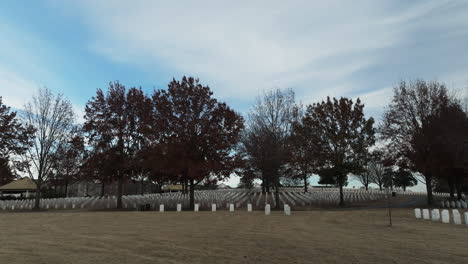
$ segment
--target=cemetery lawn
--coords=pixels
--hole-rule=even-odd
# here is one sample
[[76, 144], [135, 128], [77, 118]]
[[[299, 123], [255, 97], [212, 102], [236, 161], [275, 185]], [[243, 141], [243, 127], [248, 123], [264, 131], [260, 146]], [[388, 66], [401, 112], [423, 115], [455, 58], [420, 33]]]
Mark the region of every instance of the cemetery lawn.
[[382, 209], [371, 210], [315, 211], [293, 211], [291, 216], [285, 216], [280, 212], [273, 212], [269, 217], [258, 211], [251, 213], [240, 211], [230, 213], [226, 211], [210, 212], [164, 212], [54, 212], [0, 213], [0, 263], [7, 263], [141, 263], [348, 263], [468, 263], [468, 227], [461, 225], [435, 223], [425, 220], [415, 219], [411, 209], [397, 209], [392, 211], [394, 227], [388, 227], [387, 211]]

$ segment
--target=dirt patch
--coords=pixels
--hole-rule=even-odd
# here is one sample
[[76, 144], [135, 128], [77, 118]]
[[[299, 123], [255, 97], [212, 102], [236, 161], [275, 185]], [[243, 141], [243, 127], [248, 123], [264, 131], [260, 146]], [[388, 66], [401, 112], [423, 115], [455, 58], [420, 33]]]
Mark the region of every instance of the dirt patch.
[[251, 213], [240, 211], [230, 213], [225, 211], [211, 212], [164, 212], [122, 212], [14, 213], [0, 214], [0, 263], [207, 263], [468, 263], [468, 227], [415, 219], [411, 209], [392, 210], [394, 227], [388, 227], [387, 211], [383, 209], [370, 210], [342, 211], [294, 211], [292, 216], [285, 216], [280, 212], [274, 211], [269, 217], [258, 211]]

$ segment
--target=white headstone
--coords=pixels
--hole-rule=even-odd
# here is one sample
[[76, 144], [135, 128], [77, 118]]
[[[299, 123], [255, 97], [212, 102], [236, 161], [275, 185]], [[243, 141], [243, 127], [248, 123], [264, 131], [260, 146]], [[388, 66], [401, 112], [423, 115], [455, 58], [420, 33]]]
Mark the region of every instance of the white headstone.
[[450, 201], [445, 201], [445, 208], [450, 208]]
[[429, 209], [423, 209], [422, 211], [423, 215], [423, 219], [428, 220], [430, 220]]
[[194, 211], [197, 212], [199, 211], [199, 204], [195, 204], [194, 207]]
[[441, 216], [443, 224], [444, 223], [450, 223], [450, 218], [449, 211], [446, 209], [445, 209], [441, 211]]
[[419, 208], [415, 208], [414, 210], [415, 214], [415, 217], [418, 219], [422, 218], [421, 217], [421, 210]]
[[461, 216], [458, 210], [456, 209], [452, 209], [453, 218], [454, 224], [461, 224]]
[[455, 202], [453, 201], [450, 202], [451, 208], [455, 208], [456, 206]]
[[444, 209], [445, 205], [444, 201], [441, 201], [440, 203], [442, 209], [443, 207]]
[[468, 212], [466, 212], [464, 213], [464, 217], [465, 225], [467, 225], [468, 227]]
[[440, 221], [440, 213], [439, 209], [433, 209], [432, 212], [432, 220], [435, 221]]
[[247, 210], [248, 212], [252, 212], [252, 204], [247, 204]]
[[289, 206], [290, 205], [284, 205], [284, 209], [285, 215], [291, 215], [291, 210]]
[[211, 206], [213, 212], [217, 211], [216, 210], [216, 204], [212, 204], [212, 208]]
[[271, 208], [270, 210], [270, 204], [266, 204], [265, 209], [265, 215], [270, 215]]
[[72, 207], [72, 209], [75, 209], [76, 206], [73, 202]]
[[461, 204], [463, 209], [468, 209], [468, 207], [467, 203], [463, 200], [462, 199]]
[[46, 204], [46, 209], [49, 209], [49, 204]]
[[230, 212], [234, 212], [234, 204], [230, 204], [229, 206], [229, 210]]
[[177, 204], [177, 212], [181, 212], [182, 208], [181, 204]]
[[459, 200], [457, 200], [456, 203], [456, 208], [461, 208], [461, 204]]
[[164, 204], [160, 204], [159, 209], [160, 212], [164, 212]]

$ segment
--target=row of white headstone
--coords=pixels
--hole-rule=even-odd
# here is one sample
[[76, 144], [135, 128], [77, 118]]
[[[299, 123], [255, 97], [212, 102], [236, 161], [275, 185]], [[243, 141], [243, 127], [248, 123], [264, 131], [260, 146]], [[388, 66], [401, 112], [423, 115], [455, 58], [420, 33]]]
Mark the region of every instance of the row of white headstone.
[[[432, 211], [428, 210], [430, 209], [426, 209], [414, 208], [415, 216], [418, 219], [431, 220], [436, 222], [441, 221], [443, 222], [441, 223], [450, 223], [450, 213], [448, 209], [444, 209], [440, 212], [439, 209], [432, 209]], [[453, 223], [458, 225], [463, 223], [462, 222], [461, 215], [459, 211], [455, 209], [450, 210], [452, 211]], [[468, 212], [464, 212], [464, 222], [467, 227], [468, 225]]]
[[[345, 188], [343, 189], [344, 193], [362, 193], [366, 195], [369, 194], [380, 195], [384, 195], [388, 192], [387, 190], [371, 189], [367, 190], [363, 189], [349, 188]], [[395, 189], [392, 191], [395, 191], [399, 195], [422, 196], [426, 196], [426, 192], [421, 192], [409, 191], [411, 190], [404, 191], [400, 189]], [[339, 192], [339, 188], [309, 188], [308, 191], [317, 192], [324, 192], [322, 193], [331, 192]], [[285, 187], [280, 190], [285, 191], [298, 192], [302, 192], [305, 190], [302, 188], [298, 188], [294, 187], [294, 188]], [[449, 193], [433, 192], [434, 197], [435, 196], [447, 197], [450, 195]]]
[[[274, 193], [263, 193], [257, 190], [235, 189], [230, 190], [199, 190], [195, 191], [195, 201], [199, 204], [199, 208], [204, 208], [209, 209], [212, 204], [216, 204], [218, 208], [225, 207], [229, 210], [229, 204], [233, 204], [237, 207], [242, 207], [251, 204], [256, 208], [261, 208], [267, 204], [277, 207]], [[284, 188], [279, 192], [280, 205], [285, 204], [293, 206], [304, 206], [316, 204], [321, 205], [335, 205], [339, 203], [339, 192], [337, 188], [324, 189], [318, 188], [310, 188], [308, 192], [304, 193], [302, 189]], [[85, 197], [42, 199], [40, 204], [42, 209], [76, 209], [74, 208], [98, 209], [115, 208], [117, 204], [117, 198], [114, 196], [106, 197]], [[122, 197], [122, 204], [124, 208], [130, 208], [138, 209], [139, 205], [150, 204], [152, 208], [156, 208], [160, 204], [164, 204], [168, 208], [175, 209], [178, 203], [187, 208], [189, 204], [189, 196], [178, 192], [173, 193], [134, 195], [127, 195]], [[377, 190], [364, 191], [366, 190], [344, 189], [344, 198], [346, 202], [359, 202], [372, 201], [385, 198], [386, 192]], [[33, 209], [34, 200], [10, 200], [8, 201], [0, 201], [0, 209], [7, 210], [18, 210]], [[450, 203], [450, 208], [464, 208], [465, 202], [460, 201]]]
[[445, 201], [441, 201], [440, 204], [442, 208], [453, 208], [464, 209], [468, 209], [468, 205], [466, 201], [462, 200], [452, 201], [448, 201], [449, 200]]
[[[284, 211], [285, 215], [291, 215], [291, 209], [289, 205], [285, 204], [284, 207]], [[266, 204], [265, 207], [265, 215], [270, 215], [271, 211], [271, 208], [270, 204]], [[235, 209], [235, 205], [231, 203], [230, 205], [229, 203], [229, 211], [234, 213]], [[212, 213], [217, 211], [217, 207], [216, 203], [211, 205], [211, 209]], [[164, 212], [165, 210], [164, 204], [160, 204], [159, 207], [159, 212]], [[252, 204], [248, 203], [250, 204], [247, 204], [247, 210], [248, 212], [252, 212]], [[177, 212], [182, 212], [182, 204], [177, 204]], [[198, 212], [200, 207], [199, 208], [199, 204], [194, 204], [194, 212]]]

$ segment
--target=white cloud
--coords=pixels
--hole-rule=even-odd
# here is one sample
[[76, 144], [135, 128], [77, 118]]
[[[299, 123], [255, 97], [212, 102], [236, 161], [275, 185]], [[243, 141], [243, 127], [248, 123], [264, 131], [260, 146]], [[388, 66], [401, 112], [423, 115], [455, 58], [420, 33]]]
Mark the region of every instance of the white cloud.
[[[36, 91], [43, 86], [33, 81], [25, 79], [18, 74], [11, 71], [5, 68], [0, 66], [0, 92], [1, 90], [2, 103], [17, 110], [25, 109], [24, 108], [25, 103], [29, 101], [36, 92]], [[72, 103], [73, 109], [75, 113], [77, 123], [84, 123], [84, 106]]]
[[2, 100], [4, 104], [17, 109], [22, 109], [26, 101], [30, 99], [32, 95], [40, 86], [36, 83], [32, 81], [25, 79], [7, 69], [0, 66], [0, 91], [2, 91]]
[[410, 23], [444, 5], [445, 1], [436, 1], [390, 12], [384, 10], [389, 6], [381, 2], [371, 1], [351, 2], [329, 1], [322, 3], [303, 1], [258, 1], [222, 3], [218, 1], [180, 1], [169, 4], [156, 1], [140, 1], [136, 2], [120, 1], [77, 1], [74, 10], [81, 11], [81, 17], [96, 33], [95, 42], [90, 44], [93, 50], [104, 55], [117, 62], [148, 66], [149, 60], [170, 69], [176, 74], [194, 74], [212, 85], [218, 95], [248, 99], [259, 91], [276, 86], [305, 86], [312, 81], [319, 81], [330, 87], [336, 87], [350, 75], [374, 64], [378, 58], [379, 50], [399, 44], [405, 36], [405, 24]]

